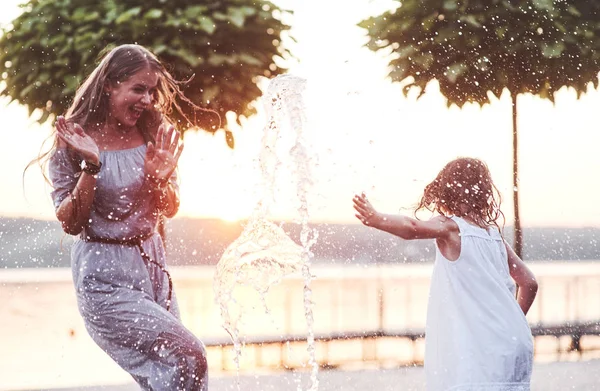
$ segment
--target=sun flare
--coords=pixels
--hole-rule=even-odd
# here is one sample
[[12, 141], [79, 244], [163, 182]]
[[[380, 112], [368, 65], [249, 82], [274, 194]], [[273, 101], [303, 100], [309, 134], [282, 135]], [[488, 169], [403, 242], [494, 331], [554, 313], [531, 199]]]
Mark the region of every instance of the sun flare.
[[218, 213], [217, 217], [223, 221], [232, 223], [241, 221], [246, 219], [250, 216], [250, 212], [245, 210], [237, 209], [234, 207], [226, 207]]

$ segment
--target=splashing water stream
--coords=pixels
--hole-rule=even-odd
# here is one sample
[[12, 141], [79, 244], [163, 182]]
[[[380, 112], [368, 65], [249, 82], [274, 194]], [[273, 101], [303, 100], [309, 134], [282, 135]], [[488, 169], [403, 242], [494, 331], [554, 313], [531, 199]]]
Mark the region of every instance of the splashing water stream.
[[[266, 312], [269, 313], [266, 301], [266, 295], [270, 287], [289, 274], [301, 272], [304, 280], [303, 297], [304, 312], [307, 324], [307, 349], [311, 371], [311, 385], [308, 391], [316, 391], [318, 387], [318, 366], [315, 356], [311, 282], [313, 277], [310, 271], [310, 263], [312, 256], [310, 249], [317, 239], [317, 232], [308, 227], [309, 216], [308, 197], [312, 184], [310, 164], [312, 159], [304, 131], [306, 119], [304, 103], [302, 97], [307, 83], [304, 79], [290, 75], [281, 75], [272, 79], [263, 98], [268, 120], [264, 130], [260, 155], [260, 167], [263, 181], [262, 188], [263, 192], [253, 214], [245, 226], [240, 236], [226, 249], [217, 266], [214, 284], [215, 295], [217, 303], [220, 307], [225, 329], [233, 339], [235, 356], [234, 361], [239, 375], [241, 348], [239, 325], [241, 317], [241, 310], [234, 316], [229, 305], [237, 304], [233, 295], [234, 288], [238, 285], [250, 286], [258, 292]], [[277, 174], [283, 167], [288, 162], [299, 203], [298, 211], [301, 228], [299, 245], [292, 240], [280, 226], [269, 220], [270, 205], [274, 204]], [[282, 130], [290, 131], [293, 136], [293, 144], [289, 149], [281, 144]]]

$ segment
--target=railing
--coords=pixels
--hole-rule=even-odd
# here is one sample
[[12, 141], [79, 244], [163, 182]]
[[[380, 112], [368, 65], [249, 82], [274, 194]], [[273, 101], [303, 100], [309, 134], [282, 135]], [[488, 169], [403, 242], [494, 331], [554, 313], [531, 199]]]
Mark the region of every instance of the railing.
[[[386, 267], [376, 276], [372, 270], [363, 272], [359, 275], [353, 272], [345, 273], [343, 281], [330, 273], [321, 273], [318, 281], [329, 288], [327, 299], [319, 301], [316, 305], [329, 309], [324, 312], [332, 317], [327, 323], [334, 331], [317, 330], [314, 337], [318, 349], [317, 362], [323, 367], [334, 367], [352, 362], [360, 361], [360, 365], [379, 365], [386, 360], [389, 365], [422, 365], [425, 333], [424, 326], [423, 293], [427, 292], [429, 271], [418, 266], [402, 276], [401, 268]], [[553, 356], [552, 361], [567, 353], [572, 361], [574, 353], [581, 359], [584, 353], [600, 353], [600, 341], [590, 341], [589, 337], [600, 337], [600, 263], [588, 264], [575, 263], [562, 268], [552, 264], [532, 264], [540, 285], [538, 296], [528, 315], [532, 333], [535, 338], [536, 357]], [[246, 334], [243, 339], [245, 350], [254, 351], [256, 356], [252, 365], [261, 366], [261, 350], [266, 347], [273, 346], [280, 351], [276, 360], [271, 360], [270, 367], [291, 368], [303, 365], [301, 360], [286, 360], [284, 350], [289, 344], [306, 344], [307, 335], [300, 332], [290, 332], [292, 322], [286, 321], [282, 333], [270, 335]], [[357, 312], [364, 314], [361, 330], [343, 329], [345, 322], [344, 313], [336, 309], [348, 307], [348, 302], [343, 300], [348, 286], [357, 294], [353, 303], [358, 308]], [[232, 348], [232, 341], [228, 338], [203, 338], [207, 346], [222, 350], [222, 369], [232, 368], [225, 350]], [[401, 359], [396, 360], [379, 352], [392, 340], [405, 340], [403, 348], [406, 352]], [[286, 310], [286, 318], [294, 309], [292, 303], [301, 306], [301, 301], [290, 297], [296, 288], [288, 289], [274, 294], [280, 296]], [[336, 351], [359, 353], [352, 358], [331, 360], [329, 354]], [[359, 345], [329, 348], [331, 342], [355, 341]], [[398, 312], [404, 312], [399, 320]], [[326, 296], [319, 292], [316, 297]]]
[[[419, 340], [425, 338], [425, 331], [421, 329], [406, 329], [402, 330], [377, 330], [357, 332], [348, 332], [319, 334], [314, 336], [315, 343], [327, 343], [332, 341], [355, 340], [360, 340], [362, 344], [362, 362], [378, 361], [376, 350], [372, 345], [370, 349], [370, 353], [366, 355], [365, 343], [371, 343], [375, 340], [386, 338], [397, 338], [406, 339], [414, 343]], [[581, 338], [585, 336], [600, 336], [600, 320], [592, 322], [558, 324], [560, 325], [545, 325], [539, 324], [530, 326], [533, 337], [549, 336], [557, 338], [570, 337], [572, 342], [566, 351], [570, 352], [575, 351], [581, 356], [584, 351], [581, 344]], [[304, 342], [308, 339], [306, 335], [286, 335], [276, 336], [251, 336], [243, 338], [243, 345], [248, 346], [256, 345], [260, 347], [268, 345], [277, 345], [281, 347], [292, 342]], [[228, 338], [210, 338], [203, 341], [208, 348], [216, 348], [225, 349], [233, 346], [233, 341]], [[332, 367], [326, 355], [318, 359], [320, 367]], [[414, 354], [412, 361], [402, 363], [406, 365], [417, 365], [423, 362]], [[291, 368], [294, 366], [287, 363], [282, 359], [277, 366], [284, 368]], [[230, 365], [224, 362], [221, 369], [226, 370]], [[558, 343], [556, 352], [561, 353], [561, 347]], [[257, 365], [261, 366], [260, 360], [255, 360]], [[413, 352], [418, 351], [413, 345]]]

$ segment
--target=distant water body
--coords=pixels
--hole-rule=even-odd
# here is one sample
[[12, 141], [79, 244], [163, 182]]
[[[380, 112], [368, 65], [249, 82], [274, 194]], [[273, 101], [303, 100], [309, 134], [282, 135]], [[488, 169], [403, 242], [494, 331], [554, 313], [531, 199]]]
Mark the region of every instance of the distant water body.
[[[433, 242], [429, 240], [405, 241], [384, 232], [371, 229], [358, 224], [333, 224], [317, 223], [309, 225], [318, 231], [319, 239], [312, 248], [314, 255], [313, 263], [323, 265], [394, 264], [431, 262], [433, 258]], [[70, 248], [73, 238], [63, 233], [58, 222], [27, 219], [0, 218], [0, 269], [70, 267]], [[225, 248], [242, 234], [243, 223], [233, 223], [210, 219], [197, 219], [180, 217], [169, 221], [167, 227], [168, 264], [174, 266], [215, 265], [223, 254]], [[537, 228], [525, 227], [524, 232], [524, 257], [526, 261], [536, 260], [553, 261], [588, 262], [600, 259], [600, 228]], [[300, 228], [299, 224], [285, 223], [282, 228], [299, 244]], [[511, 228], [507, 227], [504, 234], [509, 242], [512, 238]]]

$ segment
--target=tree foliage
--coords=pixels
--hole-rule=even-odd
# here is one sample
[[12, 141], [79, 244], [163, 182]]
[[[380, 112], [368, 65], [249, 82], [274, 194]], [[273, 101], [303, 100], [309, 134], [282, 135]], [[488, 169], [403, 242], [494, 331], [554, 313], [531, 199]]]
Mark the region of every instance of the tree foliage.
[[[99, 57], [105, 50], [124, 43], [137, 43], [148, 48], [158, 56], [178, 80], [193, 79], [182, 88], [186, 96], [199, 106], [216, 110], [223, 117], [230, 111], [246, 117], [256, 113], [251, 103], [262, 94], [256, 83], [260, 77], [277, 75], [285, 70], [276, 63], [276, 58], [290, 56], [289, 51], [280, 45], [282, 34], [290, 28], [281, 21], [282, 10], [268, 1], [242, 0], [104, 0], [29, 0], [24, 6], [24, 11], [6, 30], [0, 39], [0, 72], [4, 86], [0, 94], [27, 106], [31, 114], [37, 109], [44, 110], [39, 122], [45, 122], [50, 116], [64, 113], [70, 104], [77, 87], [95, 66]], [[179, 102], [187, 115], [194, 123], [190, 124], [181, 117], [176, 117], [183, 131], [191, 125], [213, 132], [218, 130], [216, 116], [198, 113], [183, 102]], [[233, 148], [232, 132], [226, 131], [228, 145]]]
[[404, 88], [405, 95], [416, 86], [422, 95], [428, 82], [434, 79], [439, 82], [441, 92], [447, 99], [449, 105], [455, 104], [461, 107], [465, 102], [489, 103], [488, 91], [499, 97], [506, 87], [512, 94], [529, 93], [553, 100], [555, 92], [565, 86], [574, 88], [578, 95], [585, 92], [590, 82], [597, 88], [600, 69], [600, 2], [581, 0], [404, 0], [397, 9], [363, 21], [360, 25], [368, 30], [369, 48], [376, 51], [383, 49], [392, 51], [394, 56], [390, 63], [392, 81], [398, 81], [413, 78]]

